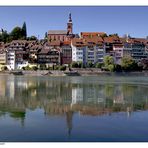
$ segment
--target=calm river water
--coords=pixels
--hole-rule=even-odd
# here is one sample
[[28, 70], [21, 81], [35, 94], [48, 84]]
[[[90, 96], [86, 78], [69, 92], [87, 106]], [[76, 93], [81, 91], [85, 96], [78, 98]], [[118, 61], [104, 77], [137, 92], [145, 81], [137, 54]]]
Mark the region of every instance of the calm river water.
[[148, 141], [148, 76], [109, 76], [69, 77], [54, 77], [44, 76], [40, 77], [22, 76], [5, 76], [1, 75], [0, 78], [0, 141], [28, 141], [40, 142], [61, 141], [110, 141]]

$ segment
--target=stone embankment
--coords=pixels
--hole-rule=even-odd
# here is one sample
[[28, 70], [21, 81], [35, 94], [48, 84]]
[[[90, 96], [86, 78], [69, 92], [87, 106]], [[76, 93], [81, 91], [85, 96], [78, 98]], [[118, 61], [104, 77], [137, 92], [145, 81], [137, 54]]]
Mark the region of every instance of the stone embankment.
[[[72, 71], [68, 71], [52, 70], [39, 70], [35, 71], [29, 70], [21, 71], [22, 75], [27, 76], [70, 76], [68, 75], [73, 76], [90, 76], [107, 75], [115, 75], [128, 76], [132, 75], [141, 76], [148, 76], [148, 71], [136, 72], [111, 72], [101, 71], [100, 69], [96, 68], [74, 68], [72, 69], [70, 70]], [[14, 73], [11, 71], [2, 71], [1, 73], [0, 71], [0, 75], [21, 75], [21, 74], [17, 72], [19, 71], [15, 71]]]

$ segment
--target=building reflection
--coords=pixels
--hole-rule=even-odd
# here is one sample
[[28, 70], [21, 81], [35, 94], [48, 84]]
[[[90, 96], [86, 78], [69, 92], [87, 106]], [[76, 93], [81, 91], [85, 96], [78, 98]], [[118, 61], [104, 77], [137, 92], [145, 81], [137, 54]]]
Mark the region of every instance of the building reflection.
[[35, 110], [36, 108], [40, 108], [44, 110], [45, 115], [50, 116], [58, 115], [67, 117], [66, 118], [67, 125], [68, 131], [69, 136], [72, 130], [72, 121], [74, 113], [78, 112], [82, 115], [100, 116], [105, 114], [110, 116], [113, 112], [117, 112], [124, 111], [129, 118], [134, 110], [144, 110], [148, 109], [148, 94], [147, 87], [139, 85], [117, 84], [112, 84], [104, 83], [106, 84], [93, 83], [95, 84], [89, 83], [85, 83], [85, 81], [76, 81], [66, 80], [63, 78], [49, 78], [31, 77], [1, 76], [0, 79], [0, 117], [7, 113], [11, 117], [21, 122], [22, 126], [24, 126], [26, 114], [26, 109]]

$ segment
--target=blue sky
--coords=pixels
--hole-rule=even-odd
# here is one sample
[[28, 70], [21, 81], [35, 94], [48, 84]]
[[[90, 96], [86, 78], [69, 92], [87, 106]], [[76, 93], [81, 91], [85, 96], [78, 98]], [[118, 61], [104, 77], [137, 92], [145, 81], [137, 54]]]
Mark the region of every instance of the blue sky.
[[148, 36], [148, 7], [130, 7], [118, 6], [114, 7], [112, 6], [106, 7], [108, 6], [88, 7], [81, 6], [73, 7], [75, 6], [70, 7], [70, 6], [65, 7], [59, 6], [61, 7], [55, 6], [56, 7], [51, 6], [47, 7], [48, 6], [42, 7], [37, 6], [31, 7], [24, 7], [26, 6], [20, 7], [10, 7], [0, 7], [0, 27], [10, 32], [15, 26], [22, 26], [23, 22], [25, 21], [27, 25], [27, 30], [28, 36], [34, 35], [40, 37], [38, 38], [43, 38], [46, 31], [51, 30], [58, 30], [62, 29], [62, 30], [66, 29], [66, 24], [68, 20], [68, 15], [70, 11], [72, 14], [73, 24], [73, 29], [74, 33], [79, 33], [82, 31], [91, 31], [106, 32], [107, 34], [118, 33], [121, 37], [128, 32], [131, 36], [140, 37], [144, 37]]

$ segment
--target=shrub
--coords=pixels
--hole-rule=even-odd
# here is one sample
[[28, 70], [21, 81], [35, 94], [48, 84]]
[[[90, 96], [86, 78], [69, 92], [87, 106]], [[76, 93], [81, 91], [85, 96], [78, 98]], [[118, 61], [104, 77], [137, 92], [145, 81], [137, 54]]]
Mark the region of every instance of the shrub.
[[7, 66], [3, 66], [2, 69], [2, 71], [8, 70]]
[[37, 66], [34, 66], [30, 68], [35, 71], [39, 69], [38, 68]]
[[122, 69], [121, 65], [117, 64], [116, 64], [114, 68], [115, 71], [117, 72], [121, 72], [122, 70]]
[[123, 70], [128, 71], [137, 71], [142, 70], [142, 69], [141, 65], [138, 65], [138, 63], [134, 61], [131, 57], [123, 57], [121, 61], [121, 65]]
[[23, 70], [31, 70], [31, 69], [28, 64], [26, 67], [22, 67]]
[[64, 65], [62, 66], [61, 67], [60, 65], [59, 70], [64, 71], [66, 70], [66, 66]]
[[97, 68], [102, 68], [103, 67], [103, 63], [96, 63], [95, 66]]
[[22, 67], [22, 70], [25, 70], [25, 67]]
[[46, 70], [46, 65], [45, 64], [41, 64], [39, 69], [42, 70]]
[[54, 70], [59, 70], [60, 67], [58, 65], [54, 65]]
[[78, 62], [78, 68], [83, 68], [83, 62]]
[[116, 69], [115, 68], [113, 64], [109, 64], [111, 65], [108, 65], [108, 70], [112, 72]]
[[88, 67], [90, 68], [94, 67], [94, 65], [90, 60], [87, 64]]
[[71, 67], [74, 68], [78, 68], [79, 66], [80, 65], [76, 62], [72, 62]]

